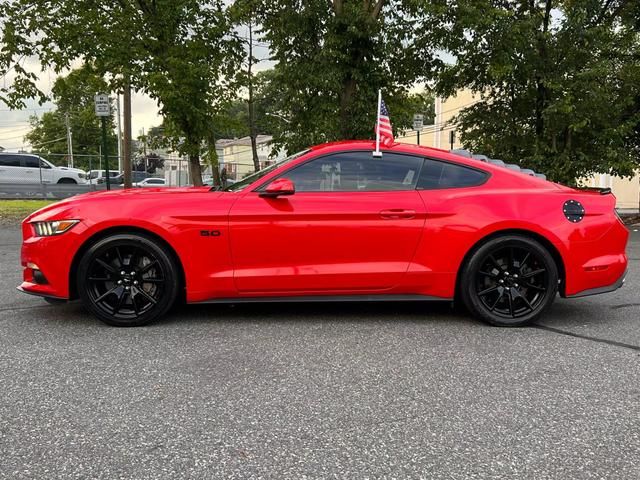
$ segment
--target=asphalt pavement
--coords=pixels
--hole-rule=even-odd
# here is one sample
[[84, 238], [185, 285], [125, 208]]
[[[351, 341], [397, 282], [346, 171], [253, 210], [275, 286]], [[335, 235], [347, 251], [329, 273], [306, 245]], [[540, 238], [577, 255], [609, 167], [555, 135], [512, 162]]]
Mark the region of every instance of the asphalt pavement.
[[20, 280], [18, 228], [0, 229], [0, 479], [339, 478], [423, 478], [640, 479], [640, 232], [632, 232], [629, 248], [630, 270], [626, 285], [615, 293], [572, 300], [559, 299], [538, 327], [514, 329], [492, 328], [452, 311], [447, 304], [283, 304], [181, 307], [150, 327], [131, 329], [110, 328], [95, 320], [76, 303], [54, 306], [14, 290]]

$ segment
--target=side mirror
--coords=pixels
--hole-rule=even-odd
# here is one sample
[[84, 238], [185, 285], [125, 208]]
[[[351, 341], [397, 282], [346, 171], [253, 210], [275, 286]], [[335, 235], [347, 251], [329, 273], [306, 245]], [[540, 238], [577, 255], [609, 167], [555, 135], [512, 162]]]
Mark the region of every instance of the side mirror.
[[286, 178], [278, 178], [267, 185], [266, 189], [259, 194], [260, 197], [275, 198], [279, 196], [293, 195], [295, 192], [295, 187], [294, 183], [290, 180]]

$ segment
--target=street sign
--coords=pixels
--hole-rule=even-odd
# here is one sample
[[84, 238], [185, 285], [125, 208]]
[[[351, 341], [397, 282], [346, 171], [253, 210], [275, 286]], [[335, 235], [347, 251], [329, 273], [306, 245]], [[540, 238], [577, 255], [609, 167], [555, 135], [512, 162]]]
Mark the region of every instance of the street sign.
[[95, 112], [96, 116], [101, 117], [110, 117], [110, 105], [109, 96], [105, 94], [99, 94], [94, 96], [95, 108]]
[[419, 131], [423, 129], [423, 122], [424, 116], [421, 114], [415, 114], [413, 118], [413, 130]]

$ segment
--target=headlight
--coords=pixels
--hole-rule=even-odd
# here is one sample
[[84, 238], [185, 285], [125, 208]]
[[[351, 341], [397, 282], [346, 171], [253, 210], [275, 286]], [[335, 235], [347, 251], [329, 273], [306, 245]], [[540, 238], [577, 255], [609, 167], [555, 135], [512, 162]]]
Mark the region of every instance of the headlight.
[[85, 178], [85, 174], [82, 173], [78, 173], [78, 176], [80, 179], [84, 179]]
[[62, 234], [70, 229], [80, 221], [78, 220], [61, 220], [58, 221], [33, 222], [33, 226], [35, 231], [36, 236], [43, 237], [58, 235]]

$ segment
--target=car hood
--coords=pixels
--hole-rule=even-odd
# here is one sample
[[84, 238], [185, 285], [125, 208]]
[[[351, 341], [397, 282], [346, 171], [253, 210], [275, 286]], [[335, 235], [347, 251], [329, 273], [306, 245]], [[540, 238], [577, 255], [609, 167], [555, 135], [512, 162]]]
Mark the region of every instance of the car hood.
[[156, 203], [175, 203], [178, 198], [182, 199], [194, 194], [206, 194], [212, 199], [219, 197], [223, 192], [211, 190], [211, 187], [160, 187], [158, 188], [146, 188], [116, 189], [108, 191], [97, 191], [73, 196], [38, 210], [26, 218], [24, 222], [48, 220], [56, 218], [72, 218], [77, 210], [92, 205], [104, 205], [105, 209], [118, 208], [115, 204], [121, 203], [129, 207], [143, 201], [150, 201]]
[[87, 174], [84, 170], [68, 167], [58, 166], [54, 169], [59, 170], [61, 170], [76, 173], [80, 173], [84, 175], [88, 175]]

